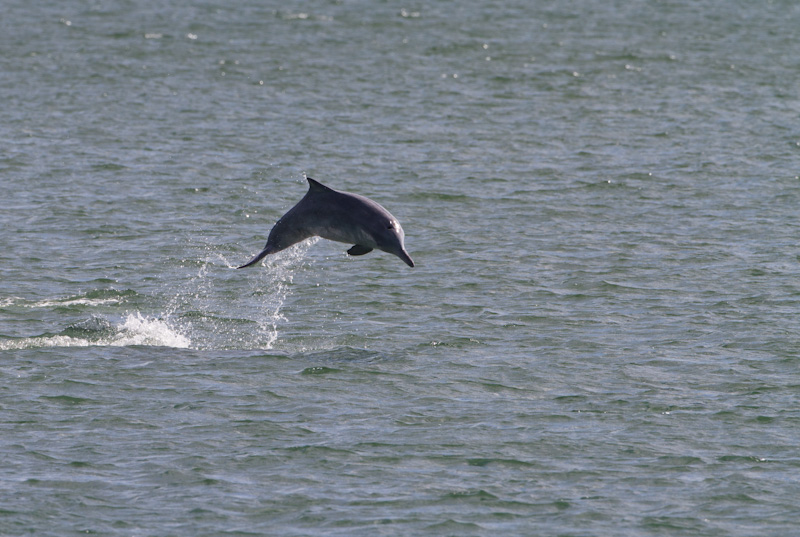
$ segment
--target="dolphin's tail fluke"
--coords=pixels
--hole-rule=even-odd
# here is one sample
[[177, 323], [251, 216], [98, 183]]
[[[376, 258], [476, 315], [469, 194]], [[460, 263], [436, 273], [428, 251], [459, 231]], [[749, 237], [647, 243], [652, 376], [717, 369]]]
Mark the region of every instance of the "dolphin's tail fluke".
[[273, 247], [268, 246], [256, 256], [251, 260], [247, 263], [236, 268], [238, 269], [245, 268], [254, 265], [260, 261], [269, 254], [273, 252]]

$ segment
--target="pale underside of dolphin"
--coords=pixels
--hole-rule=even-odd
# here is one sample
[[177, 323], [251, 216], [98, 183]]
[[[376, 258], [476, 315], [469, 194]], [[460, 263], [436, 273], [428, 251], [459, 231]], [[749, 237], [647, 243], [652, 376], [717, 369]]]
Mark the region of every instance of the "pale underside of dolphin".
[[304, 240], [316, 236], [333, 241], [354, 244], [346, 253], [355, 256], [367, 254], [375, 248], [397, 256], [409, 266], [414, 268], [414, 263], [404, 247], [404, 231], [395, 217], [375, 201], [360, 195], [334, 190], [308, 177], [309, 189], [305, 196], [291, 209], [278, 220], [270, 232], [265, 248], [250, 261], [237, 268], [244, 268], [255, 264], [268, 255], [278, 252]]

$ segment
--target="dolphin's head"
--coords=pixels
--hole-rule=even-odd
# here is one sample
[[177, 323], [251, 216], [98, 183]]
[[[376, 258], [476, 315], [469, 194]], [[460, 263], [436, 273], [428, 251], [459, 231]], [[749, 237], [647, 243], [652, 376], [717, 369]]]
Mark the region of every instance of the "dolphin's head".
[[409, 267], [414, 267], [414, 263], [412, 259], [405, 249], [404, 244], [404, 232], [402, 227], [398, 221], [393, 217], [382, 221], [382, 225], [377, 229], [373, 231], [373, 237], [376, 243], [378, 249], [396, 256], [405, 262]]

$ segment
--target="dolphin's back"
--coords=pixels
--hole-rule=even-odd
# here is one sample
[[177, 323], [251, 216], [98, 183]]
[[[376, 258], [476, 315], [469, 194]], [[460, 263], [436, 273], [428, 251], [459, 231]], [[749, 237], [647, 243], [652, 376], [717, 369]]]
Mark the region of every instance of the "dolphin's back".
[[302, 223], [298, 222], [308, 233], [333, 241], [355, 244], [362, 244], [366, 246], [375, 247], [374, 241], [365, 226], [365, 222], [371, 222], [382, 218], [384, 210], [378, 205], [367, 198], [346, 192], [336, 191], [328, 188], [316, 189], [312, 188], [301, 202], [302, 206], [300, 211]]

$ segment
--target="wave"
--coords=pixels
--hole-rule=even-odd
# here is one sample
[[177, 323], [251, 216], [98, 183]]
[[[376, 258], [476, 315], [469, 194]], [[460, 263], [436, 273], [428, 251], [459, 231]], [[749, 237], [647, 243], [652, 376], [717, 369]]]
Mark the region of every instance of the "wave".
[[[80, 294], [32, 299], [19, 297], [0, 297], [0, 312], [16, 319], [36, 317], [69, 315], [84, 319], [57, 333], [53, 332], [31, 337], [22, 337], [0, 334], [0, 350], [52, 347], [125, 346], [155, 346], [203, 349], [272, 349], [278, 342], [280, 324], [287, 320], [281, 311], [291, 292], [295, 273], [303, 266], [306, 252], [318, 240], [312, 239], [269, 258], [257, 267], [247, 271], [231, 271], [234, 265], [217, 252], [207, 250], [205, 258], [197, 256], [198, 270], [196, 275], [178, 284], [172, 279], [166, 279], [162, 290], [154, 297], [131, 290], [97, 289]], [[240, 291], [234, 293], [229, 290], [232, 278]]]
[[140, 345], [145, 346], [159, 346], [179, 348], [189, 348], [192, 340], [166, 320], [142, 316], [139, 312], [129, 314], [117, 324], [113, 323], [104, 318], [95, 316], [71, 326], [59, 334], [0, 340], [0, 350], [26, 349], [48, 347], [126, 346]]
[[38, 300], [29, 300], [19, 297], [8, 297], [0, 299], [0, 308], [15, 308], [34, 309], [75, 306], [85, 306], [89, 307], [124, 303], [137, 295], [137, 293], [131, 290], [120, 291], [111, 289], [112, 290], [95, 290], [84, 294], [64, 297]]

